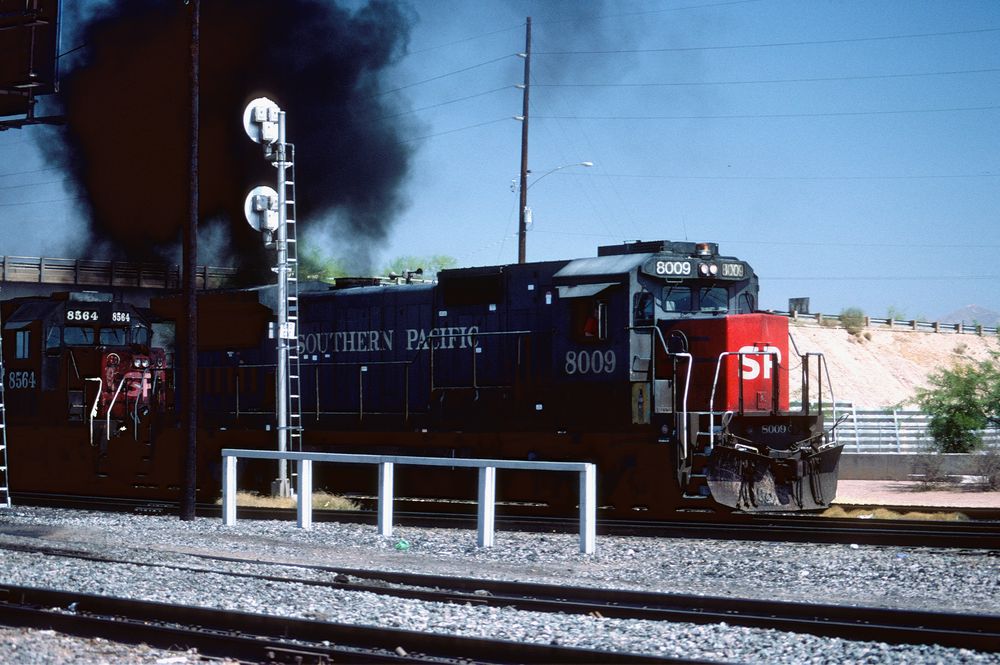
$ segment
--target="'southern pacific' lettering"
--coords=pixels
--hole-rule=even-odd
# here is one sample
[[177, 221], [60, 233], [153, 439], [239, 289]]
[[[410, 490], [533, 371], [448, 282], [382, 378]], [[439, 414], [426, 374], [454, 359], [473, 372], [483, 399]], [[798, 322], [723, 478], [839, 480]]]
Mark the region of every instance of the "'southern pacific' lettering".
[[366, 331], [350, 331], [306, 333], [299, 336], [299, 354], [319, 354], [393, 351], [394, 331], [374, 330]]
[[[362, 331], [312, 332], [299, 335], [299, 355], [312, 355], [347, 353], [361, 353], [394, 351], [394, 330], [364, 330]], [[409, 328], [405, 332], [407, 351], [422, 350], [474, 349], [480, 346], [478, 338], [479, 326], [451, 326], [426, 329]]]

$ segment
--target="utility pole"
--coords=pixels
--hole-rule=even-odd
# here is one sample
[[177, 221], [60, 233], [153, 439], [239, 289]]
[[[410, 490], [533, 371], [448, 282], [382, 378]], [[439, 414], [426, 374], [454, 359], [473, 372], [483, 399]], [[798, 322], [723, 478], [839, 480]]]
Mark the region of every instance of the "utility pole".
[[526, 220], [527, 204], [528, 148], [529, 111], [530, 71], [531, 49], [531, 16], [526, 19], [526, 43], [524, 56], [524, 75], [522, 117], [520, 185], [518, 247], [518, 263], [526, 263], [526, 233], [527, 229]]
[[189, 217], [184, 229], [183, 285], [186, 315], [186, 327], [184, 355], [184, 431], [186, 435], [186, 443], [184, 459], [180, 519], [186, 521], [194, 520], [195, 512], [197, 476], [197, 377], [198, 366], [197, 347], [197, 303], [196, 282], [197, 260], [197, 233], [199, 210], [199, 164], [198, 159], [199, 135], [200, 0], [190, 0], [190, 93], [191, 99], [189, 211]]

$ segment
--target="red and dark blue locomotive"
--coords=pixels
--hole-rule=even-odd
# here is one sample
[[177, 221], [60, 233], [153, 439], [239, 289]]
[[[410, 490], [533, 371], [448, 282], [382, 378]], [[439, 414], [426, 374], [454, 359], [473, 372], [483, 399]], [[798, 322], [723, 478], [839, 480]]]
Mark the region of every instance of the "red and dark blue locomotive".
[[[608, 516], [664, 516], [685, 505], [714, 505], [750, 511], [816, 509], [833, 501], [840, 448], [824, 424], [821, 390], [811, 394], [809, 377], [819, 369], [816, 357], [802, 357], [801, 410], [790, 411], [788, 323], [784, 317], [758, 312], [758, 279], [746, 261], [720, 255], [716, 244], [661, 241], [602, 247], [593, 258], [442, 271], [436, 283], [399, 284], [382, 280], [347, 280], [300, 291], [294, 398], [301, 410], [302, 446], [309, 450], [518, 459], [594, 461], [598, 466], [599, 502]], [[275, 383], [272, 288], [206, 294], [199, 305], [200, 498], [217, 497], [219, 450], [224, 447], [273, 448]], [[176, 429], [151, 427], [151, 443], [137, 456], [123, 447], [115, 478], [103, 477], [104, 494], [175, 498], [180, 448]], [[575, 477], [512, 471], [498, 477], [498, 498], [509, 511], [563, 513], [576, 502]], [[397, 470], [397, 495], [421, 499], [463, 499], [475, 494], [472, 472], [403, 467]], [[341, 493], [370, 493], [375, 485], [368, 471], [317, 468], [316, 484]], [[172, 382], [151, 390], [148, 408], [172, 416]], [[248, 465], [240, 484], [269, 487], [273, 468]], [[151, 304], [154, 320], [180, 320], [179, 301], [169, 299]], [[20, 472], [12, 466], [13, 487]]]

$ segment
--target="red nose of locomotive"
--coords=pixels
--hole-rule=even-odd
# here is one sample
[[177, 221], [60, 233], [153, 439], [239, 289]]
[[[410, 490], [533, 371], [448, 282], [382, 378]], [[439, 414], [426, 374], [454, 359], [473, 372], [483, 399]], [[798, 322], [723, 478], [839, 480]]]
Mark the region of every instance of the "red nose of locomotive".
[[712, 318], [660, 321], [665, 340], [683, 338], [694, 360], [689, 409], [707, 411], [764, 411], [787, 410], [789, 405], [788, 370], [788, 323], [785, 317], [759, 313]]
[[153, 399], [152, 392], [164, 365], [164, 355], [162, 349], [154, 349], [149, 353], [132, 353], [121, 351], [106, 353], [102, 360], [102, 398], [99, 405], [99, 414], [118, 419], [136, 415], [145, 416], [150, 412]]

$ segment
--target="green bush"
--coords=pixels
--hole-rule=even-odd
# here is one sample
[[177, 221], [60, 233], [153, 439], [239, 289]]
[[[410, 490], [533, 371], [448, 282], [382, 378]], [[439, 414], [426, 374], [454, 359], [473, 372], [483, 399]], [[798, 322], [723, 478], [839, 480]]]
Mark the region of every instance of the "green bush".
[[931, 374], [928, 378], [931, 387], [917, 391], [917, 402], [931, 417], [929, 429], [934, 437], [937, 448], [942, 452], [966, 453], [981, 447], [981, 440], [976, 431], [1000, 423], [1000, 368], [997, 363], [998, 355], [993, 353], [992, 359], [976, 363], [967, 363]]
[[840, 320], [843, 327], [852, 335], [858, 336], [865, 327], [865, 313], [860, 308], [854, 307], [850, 307], [841, 311], [840, 316]]

